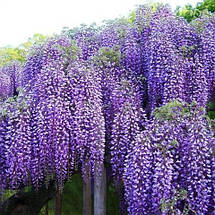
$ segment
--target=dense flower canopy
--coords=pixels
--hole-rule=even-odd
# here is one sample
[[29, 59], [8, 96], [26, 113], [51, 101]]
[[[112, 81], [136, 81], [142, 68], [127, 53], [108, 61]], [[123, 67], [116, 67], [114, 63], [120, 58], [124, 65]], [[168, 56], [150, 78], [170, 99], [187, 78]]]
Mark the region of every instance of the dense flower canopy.
[[175, 16], [167, 6], [160, 6], [154, 8], [140, 6], [131, 19], [121, 19], [106, 23], [99, 28], [83, 26], [74, 32], [48, 39], [45, 43], [32, 48], [23, 66], [15, 62], [0, 68], [0, 96], [1, 100], [0, 139], [0, 189], [19, 189], [31, 185], [36, 189], [53, 179], [60, 190], [74, 171], [81, 170], [84, 180], [88, 175], [88, 169], [93, 177], [103, 164], [107, 162], [111, 165], [114, 181], [123, 188], [125, 205], [129, 215], [189, 214], [208, 215], [215, 209], [215, 140], [211, 122], [206, 115], [208, 102], [215, 102], [215, 16], [201, 18], [189, 24], [183, 19]]

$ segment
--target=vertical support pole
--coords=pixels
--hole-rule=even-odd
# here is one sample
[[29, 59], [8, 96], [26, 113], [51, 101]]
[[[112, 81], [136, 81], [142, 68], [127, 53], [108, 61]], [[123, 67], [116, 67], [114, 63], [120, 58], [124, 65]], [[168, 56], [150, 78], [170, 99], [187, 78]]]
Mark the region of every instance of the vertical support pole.
[[45, 206], [45, 215], [49, 215], [49, 203], [47, 202]]
[[55, 198], [55, 215], [61, 215], [62, 207], [62, 190], [58, 188], [57, 187]]
[[0, 189], [0, 209], [1, 209], [3, 202], [3, 193]]
[[85, 168], [86, 172], [86, 176], [84, 180], [83, 181], [83, 209], [82, 214], [85, 215], [91, 215], [91, 175], [90, 170], [88, 165], [86, 165]]
[[104, 165], [105, 164], [102, 164], [100, 172], [97, 167], [95, 171], [94, 189], [94, 215], [105, 215], [106, 213], [106, 169]]

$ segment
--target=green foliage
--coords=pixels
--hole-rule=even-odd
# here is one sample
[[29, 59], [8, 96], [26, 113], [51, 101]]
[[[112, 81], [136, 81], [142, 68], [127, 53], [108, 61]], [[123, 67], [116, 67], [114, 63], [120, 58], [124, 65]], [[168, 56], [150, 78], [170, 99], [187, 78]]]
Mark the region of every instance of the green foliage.
[[44, 35], [37, 33], [38, 34], [34, 34], [33, 37], [28, 39], [29, 40], [25, 42], [20, 45], [19, 47], [27, 52], [32, 46], [36, 44], [37, 45], [39, 45], [45, 43], [45, 42], [49, 37], [50, 39], [50, 36]]
[[67, 27], [63, 27], [62, 32], [60, 32], [64, 35], [68, 36], [72, 39], [73, 39], [75, 35], [79, 32], [97, 32], [99, 28], [98, 27], [96, 24], [97, 23], [92, 23], [91, 25], [81, 24], [79, 25], [81, 26], [76, 27], [78, 26], [71, 28], [71, 29]]
[[21, 63], [25, 61], [26, 53], [26, 51], [24, 49], [20, 48], [16, 47], [18, 48], [3, 47], [5, 48], [0, 48], [0, 67], [1, 67], [6, 64], [10, 63], [12, 61], [17, 61], [21, 62]]
[[[62, 209], [62, 215], [82, 215], [83, 195], [82, 196], [83, 191], [83, 187], [82, 180], [83, 180], [80, 174], [76, 174], [72, 176], [71, 180], [66, 183], [63, 190]], [[107, 187], [107, 197], [106, 202], [107, 200], [107, 206], [106, 210], [107, 215], [119, 215], [119, 202], [117, 192], [112, 182]], [[49, 215], [54, 215], [54, 200], [50, 200], [48, 204], [49, 204]], [[45, 205], [41, 210], [40, 215], [45, 215]], [[93, 209], [93, 200], [92, 202], [92, 211]]]
[[106, 65], [108, 66], [111, 62], [111, 64], [120, 65], [121, 54], [119, 48], [119, 46], [115, 46], [113, 49], [106, 47], [100, 48], [97, 56], [94, 57], [94, 62], [99, 65], [101, 66], [102, 65]]
[[213, 0], [205, 0], [205, 1], [198, 3], [194, 8], [192, 5], [188, 4], [183, 7], [178, 6], [175, 12], [177, 16], [179, 16], [183, 17], [189, 22], [190, 22], [201, 16], [205, 14], [208, 14], [208, 12], [212, 12], [211, 13], [215, 12], [215, 1]]
[[[174, 208], [179, 200], [186, 200], [187, 196], [187, 191], [183, 189], [179, 189], [181, 190], [178, 190], [175, 194], [172, 199], [167, 199], [169, 200], [163, 199], [161, 201], [161, 211], [163, 212], [167, 211], [172, 214], [175, 214], [175, 208]], [[185, 212], [187, 211], [187, 207], [186, 206], [183, 212], [184, 215], [188, 213]]]
[[113, 184], [114, 183], [110, 183], [110, 184], [107, 188], [107, 215], [118, 215], [120, 214], [119, 207], [119, 199], [118, 194]]
[[[140, 14], [143, 11], [139, 10], [139, 5], [137, 8], [130, 12], [128, 16], [125, 18], [124, 16], [124, 18], [128, 23], [133, 24], [134, 24], [136, 18], [136, 14], [137, 10], [140, 16], [146, 16], [145, 17], [145, 21], [146, 23], [142, 23], [143, 26], [140, 27], [143, 28], [147, 25], [149, 25], [148, 21], [147, 23], [146, 20], [150, 18], [147, 16], [150, 16], [150, 13], [142, 15], [141, 15]], [[152, 13], [155, 13], [159, 8], [160, 7], [164, 6], [164, 4], [159, 2], [153, 2], [153, 1], [146, 4], [140, 5], [146, 7], [146, 8], [150, 8]], [[143, 29], [139, 29], [140, 31]]]
[[183, 45], [185, 46], [181, 46], [179, 49], [178, 54], [183, 54], [181, 55], [185, 58], [186, 57], [191, 57], [192, 51], [198, 48], [197, 47], [197, 46], [192, 45], [194, 46]]
[[68, 62], [72, 59], [72, 60], [76, 60], [77, 59], [79, 54], [81, 53], [81, 49], [77, 46], [77, 43], [73, 40], [72, 39], [71, 44], [69, 47], [60, 46], [59, 44], [58, 49], [62, 51], [63, 54], [64, 52], [64, 56], [63, 56], [67, 63]]
[[209, 111], [208, 114], [209, 118], [211, 119], [215, 119], [215, 111]]
[[177, 7], [176, 11], [176, 15], [179, 16], [183, 17], [189, 22], [190, 22], [200, 16], [201, 13], [199, 9], [195, 7], [192, 7], [192, 5], [189, 5], [189, 4], [183, 7], [184, 8], [178, 7]]
[[154, 117], [161, 120], [172, 120], [176, 118], [176, 114], [178, 116], [179, 114], [183, 116], [183, 115], [187, 115], [191, 112], [190, 111], [187, 107], [184, 107], [185, 104], [184, 103], [177, 100], [175, 100], [170, 102], [165, 105], [155, 109], [153, 113]]
[[204, 115], [206, 111], [204, 107], [198, 107], [196, 101], [192, 101], [191, 105], [190, 103], [189, 105], [188, 103], [176, 100], [174, 100], [158, 108], [156, 108], [152, 114], [158, 119], [163, 121], [166, 120], [180, 120], [181, 117], [186, 118], [191, 117], [193, 113], [194, 114], [203, 113], [202, 117], [203, 116], [206, 116]]
[[17, 192], [14, 190], [5, 190], [4, 193], [3, 197], [3, 201], [7, 200], [9, 198], [15, 194]]
[[201, 10], [199, 11], [208, 10], [210, 12], [215, 12], [215, 1], [213, 0], [205, 0], [204, 2], [200, 3], [197, 4], [197, 9]]
[[126, 19], [128, 23], [133, 24], [135, 20], [135, 14], [136, 16], [135, 10], [133, 10]]
[[148, 5], [151, 7], [153, 13], [155, 13], [160, 7], [164, 6], [164, 4], [159, 2], [155, 2], [154, 4], [153, 2]]
[[65, 185], [63, 193], [63, 203], [62, 208], [63, 214], [68, 215], [78, 215], [82, 213], [82, 206], [83, 202], [82, 195], [83, 191], [82, 180], [81, 176], [79, 174], [75, 174], [77, 175], [72, 176], [71, 182], [67, 182]]
[[207, 106], [207, 111], [208, 109], [207, 113], [209, 117], [209, 118], [214, 120], [215, 118], [215, 103], [214, 102], [210, 102]]
[[34, 37], [27, 39], [29, 40], [14, 48], [10, 47], [1, 47], [0, 50], [0, 67], [4, 66], [4, 65], [8, 64], [13, 61], [18, 61], [22, 63], [24, 63], [28, 52], [31, 47], [36, 44], [37, 45], [44, 43], [49, 37], [41, 34], [36, 34], [32, 36]]

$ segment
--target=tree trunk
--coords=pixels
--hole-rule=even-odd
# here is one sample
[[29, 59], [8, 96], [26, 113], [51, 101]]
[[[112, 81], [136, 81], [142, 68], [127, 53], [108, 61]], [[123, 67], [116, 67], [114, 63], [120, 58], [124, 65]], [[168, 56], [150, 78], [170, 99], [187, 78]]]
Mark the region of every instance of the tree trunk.
[[2, 208], [3, 200], [3, 193], [0, 189], [0, 210]]
[[51, 183], [47, 190], [45, 186], [40, 188], [38, 191], [22, 192], [21, 191], [15, 194], [5, 201], [0, 209], [0, 214], [3, 215], [38, 215], [42, 207], [50, 200], [54, 197], [55, 193], [55, 188], [54, 183]]
[[57, 189], [55, 197], [55, 215], [61, 215], [62, 207], [62, 190], [58, 189]]
[[85, 215], [91, 215], [91, 176], [89, 167], [86, 164], [86, 176], [84, 180], [83, 181], [83, 210], [82, 214]]
[[94, 215], [105, 215], [106, 213], [106, 169], [104, 166], [104, 164], [102, 164], [101, 171], [97, 170], [99, 169], [97, 167], [95, 171], [94, 190]]
[[45, 215], [49, 215], [49, 206], [48, 201], [45, 206]]

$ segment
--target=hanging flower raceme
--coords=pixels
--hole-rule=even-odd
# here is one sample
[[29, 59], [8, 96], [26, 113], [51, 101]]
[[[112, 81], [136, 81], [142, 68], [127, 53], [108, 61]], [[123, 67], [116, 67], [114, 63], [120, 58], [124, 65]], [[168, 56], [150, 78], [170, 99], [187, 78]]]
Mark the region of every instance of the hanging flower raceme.
[[23, 70], [23, 75], [22, 86], [26, 87], [27, 83], [29, 86], [27, 87], [31, 88], [35, 81], [36, 76], [40, 73], [42, 68], [54, 60], [61, 60], [65, 61], [65, 59], [62, 59], [62, 55], [65, 55], [65, 51], [64, 48], [68, 48], [71, 44], [69, 39], [66, 37], [55, 37], [57, 38], [52, 38], [48, 40], [43, 44], [35, 46], [30, 50], [25, 64]]
[[7, 74], [3, 73], [1, 69], [0, 71], [0, 94], [1, 100], [3, 100], [8, 97], [11, 93], [12, 91], [11, 87], [10, 78]]
[[209, 22], [205, 27], [204, 25], [204, 30], [201, 35], [201, 45], [200, 56], [202, 59], [203, 69], [206, 75], [206, 79], [208, 84], [209, 94], [209, 99], [214, 99], [215, 78], [215, 34], [215, 29], [214, 25], [215, 21], [215, 17], [211, 17], [211, 18]]
[[128, 23], [124, 22], [123, 20], [117, 19], [116, 20], [108, 22], [104, 25], [100, 32], [98, 36], [99, 43], [99, 47], [106, 47], [113, 48], [117, 46], [121, 46], [121, 45], [125, 38], [128, 27]]
[[[68, 175], [68, 168], [72, 169], [69, 164], [70, 150], [69, 145], [71, 141], [70, 133], [71, 129], [69, 121], [70, 119], [70, 98], [68, 94], [68, 81], [66, 77], [65, 64], [66, 62], [64, 58], [64, 48], [69, 45], [59, 39], [57, 42], [54, 58], [50, 58], [37, 74], [35, 74], [34, 83], [30, 91], [26, 90], [27, 95], [28, 95], [32, 113], [32, 124], [31, 128], [32, 132], [32, 160], [31, 164], [32, 172], [32, 181], [34, 186], [38, 187], [42, 180], [46, 179], [48, 182], [53, 175], [55, 177], [57, 185], [61, 188]], [[50, 43], [45, 45], [49, 47]]]
[[187, 136], [185, 140], [183, 140], [187, 142], [187, 146], [186, 148], [187, 152], [185, 155], [184, 161], [186, 161], [186, 166], [183, 167], [187, 169], [185, 177], [186, 177], [187, 200], [191, 211], [201, 214], [209, 214], [210, 209], [210, 201], [213, 195], [212, 190], [212, 186], [214, 186], [214, 181], [212, 181], [212, 174], [211, 170], [213, 169], [211, 165], [212, 155], [212, 146], [214, 145], [214, 141], [213, 134], [208, 129], [207, 122], [206, 118], [197, 111], [194, 108], [191, 112], [191, 116], [188, 120], [186, 124], [187, 130]]
[[149, 23], [152, 17], [152, 12], [153, 14], [152, 8], [145, 5], [142, 5], [138, 7], [133, 15], [135, 17], [131, 17], [135, 27], [136, 28], [138, 32], [143, 32], [148, 26], [149, 28]]
[[184, 103], [179, 103], [175, 101], [154, 111], [155, 119], [146, 124], [145, 130], [135, 138], [133, 150], [128, 154], [125, 165], [124, 181], [129, 214], [167, 214], [172, 213], [183, 214], [185, 211], [203, 214], [208, 214], [212, 211], [213, 207], [211, 203], [213, 198], [213, 186], [211, 169], [213, 169], [212, 160], [212, 145], [214, 145], [214, 139], [212, 133], [208, 129], [207, 122], [203, 114], [205, 112], [198, 108], [198, 104], [188, 105]]
[[[34, 170], [43, 169], [38, 172], [43, 172], [44, 176], [49, 178], [54, 173], [58, 185], [62, 187], [64, 181], [67, 177], [67, 171], [69, 159], [70, 129], [69, 118], [66, 118], [70, 115], [69, 102], [69, 98], [65, 95], [67, 83], [64, 71], [64, 66], [62, 61], [55, 61], [46, 65], [37, 76], [38, 81], [39, 82], [35, 83], [34, 94], [37, 97], [35, 101], [37, 102], [35, 108], [36, 120], [37, 118], [35, 127], [36, 131], [39, 136], [39, 143], [32, 147], [39, 147], [39, 149], [32, 149], [39, 154], [31, 159], [33, 160], [36, 159], [35, 163], [40, 166], [35, 166]], [[38, 175], [37, 171], [34, 176]]]
[[11, 62], [10, 64], [6, 65], [3, 66], [0, 70], [0, 80], [1, 78], [0, 87], [0, 96], [3, 98], [9, 98], [7, 97], [18, 95], [18, 91], [21, 86], [22, 88], [22, 83], [23, 75], [22, 68], [19, 62], [14, 61], [16, 62]]
[[192, 96], [195, 83], [191, 80], [194, 73], [196, 73], [199, 67], [195, 67], [196, 62], [193, 61], [197, 56], [199, 42], [200, 40], [199, 36], [193, 27], [191, 27], [181, 19], [176, 18], [166, 7], [158, 7], [150, 19], [149, 25], [150, 31], [148, 38], [147, 46], [144, 48], [146, 57], [148, 62], [145, 67], [147, 72], [148, 94], [149, 105], [152, 110], [159, 105], [164, 104], [172, 99], [181, 99], [185, 101], [192, 101], [193, 97]]
[[120, 188], [122, 182], [122, 178], [124, 171], [125, 165], [125, 161], [127, 154], [133, 150], [133, 144], [134, 139], [140, 132], [143, 127], [143, 124], [145, 120], [145, 114], [141, 107], [142, 106], [141, 99], [141, 95], [140, 90], [138, 85], [135, 86], [133, 81], [122, 77], [120, 82], [114, 87], [112, 94], [111, 99], [113, 103], [113, 121], [111, 127], [111, 137], [109, 146], [110, 150], [112, 173], [114, 178], [115, 184], [120, 196], [120, 210], [122, 214], [127, 207], [127, 203], [125, 198], [124, 189]]
[[29, 184], [30, 182], [30, 164], [31, 158], [30, 153], [31, 155], [30, 122], [30, 115], [29, 110], [26, 103], [24, 99], [20, 95], [15, 101], [13, 98], [9, 98], [9, 101], [6, 102], [3, 110], [6, 116], [4, 116], [7, 120], [6, 122], [2, 121], [2, 122], [6, 123], [5, 132], [4, 143], [6, 148], [5, 157], [6, 158], [5, 163], [7, 188], [12, 189], [18, 189]]
[[7, 150], [7, 146], [5, 143], [8, 137], [7, 133], [9, 128], [8, 123], [8, 117], [4, 111], [3, 104], [1, 104], [1, 111], [0, 128], [0, 183], [0, 190], [1, 194], [7, 187], [6, 185], [7, 180], [6, 173], [6, 164], [7, 156], [6, 158]]
[[141, 53], [138, 53], [141, 55], [142, 59], [141, 58], [142, 62], [143, 69], [142, 73], [147, 77], [148, 69], [148, 59], [149, 55], [148, 48], [149, 39], [151, 32], [151, 27], [150, 23], [152, 16], [152, 9], [151, 7], [143, 6], [139, 6], [135, 12], [133, 19], [134, 29], [135, 34], [134, 36], [137, 41], [141, 47]]
[[118, 67], [113, 66], [112, 68], [105, 68], [102, 76], [102, 95], [103, 107], [103, 111], [105, 119], [105, 138], [106, 146], [109, 147], [109, 144], [111, 139], [112, 127], [114, 116], [114, 106], [113, 101], [111, 98], [112, 93], [115, 87], [115, 86], [118, 82], [119, 81], [116, 74], [122, 72], [120, 68]]
[[192, 69], [192, 89], [191, 100], [195, 100], [198, 104], [199, 106], [206, 107], [206, 105], [208, 101], [208, 91], [209, 91], [207, 83], [206, 74], [203, 67], [203, 63], [198, 53], [194, 57], [194, 65]]
[[101, 79], [101, 73], [95, 71], [89, 62], [79, 61], [69, 65], [68, 70], [68, 75], [70, 83], [71, 89], [71, 96], [73, 107], [73, 113], [72, 120], [74, 136], [73, 140], [82, 166], [83, 176], [85, 177], [86, 169], [85, 163], [94, 175], [95, 167], [99, 169], [100, 165], [104, 162], [105, 128], [104, 116], [102, 110], [102, 102]]
[[45, 177], [44, 174], [44, 167], [43, 162], [45, 158], [44, 149], [43, 145], [40, 144], [40, 135], [38, 127], [38, 122], [40, 117], [36, 107], [38, 103], [37, 104], [36, 99], [34, 100], [31, 99], [31, 103], [30, 112], [31, 113], [30, 118], [31, 139], [31, 160], [30, 164], [31, 174], [31, 182], [34, 188], [38, 189], [44, 182]]
[[122, 63], [125, 69], [129, 71], [133, 74], [137, 76], [139, 76], [143, 73], [142, 68], [143, 70], [143, 57], [141, 51], [142, 51], [141, 48], [140, 40], [141, 40], [140, 36], [136, 30], [132, 28], [130, 28], [127, 33], [124, 42], [121, 47], [121, 50], [123, 61]]
[[210, 165], [211, 169], [212, 178], [211, 179], [212, 195], [210, 199], [210, 205], [211, 211], [214, 211], [215, 209], [215, 182], [214, 184], [215, 180], [215, 148], [214, 139], [211, 146], [210, 145], [212, 152], [212, 157]]
[[153, 165], [152, 167], [153, 155], [152, 146], [149, 138], [148, 137], [149, 133], [149, 129], [144, 131], [143, 131], [135, 137], [135, 140], [133, 141], [132, 148], [129, 152], [126, 157], [124, 170], [123, 179], [125, 190], [125, 195], [128, 206], [128, 214], [136, 215], [139, 214], [152, 214], [151, 191], [152, 193], [152, 177]]
[[102, 101], [102, 111], [104, 115], [105, 119], [105, 139], [106, 147], [109, 148], [110, 139], [111, 139], [112, 126], [114, 115], [114, 108], [113, 99], [111, 98], [112, 94], [113, 91], [115, 87], [119, 82], [121, 76], [126, 74], [126, 70], [122, 67], [120, 65], [120, 54], [119, 49], [115, 47], [116, 48], [110, 49], [112, 48], [101, 48], [99, 51], [97, 56], [95, 56], [94, 61], [94, 69], [101, 74], [101, 79]]
[[147, 46], [144, 48], [147, 59], [148, 62], [146, 66], [147, 72], [147, 85], [149, 109], [152, 111], [157, 107], [164, 103], [168, 96], [164, 94], [164, 85], [170, 74], [175, 72], [176, 67], [177, 69], [177, 64], [175, 52], [175, 47], [171, 37], [171, 34], [169, 30], [169, 24], [167, 20], [172, 20], [174, 16], [170, 12], [168, 9], [162, 7], [158, 7], [155, 13], [153, 13], [149, 23], [150, 32], [149, 37], [146, 41], [147, 41]]
[[96, 54], [99, 48], [99, 45], [98, 34], [95, 28], [84, 28], [84, 27], [80, 29], [79, 30], [73, 37], [73, 38], [76, 42], [78, 47], [80, 48], [82, 53], [81, 54], [79, 57], [84, 60], [87, 60], [92, 56]]
[[132, 150], [132, 145], [134, 138], [142, 129], [145, 118], [144, 112], [141, 107], [141, 99], [140, 92], [138, 89], [138, 85], [135, 86], [131, 80], [124, 78], [122, 78], [120, 82], [114, 87], [112, 94], [111, 99], [113, 103], [113, 108], [114, 114], [113, 123], [111, 129], [111, 139], [110, 146], [111, 158], [111, 162], [113, 173], [115, 180], [119, 183], [122, 178], [122, 175], [124, 171], [124, 164], [125, 158], [128, 152]]
[[[110, 157], [110, 146], [114, 120], [117, 108], [119, 109], [121, 103], [123, 99], [119, 98], [118, 102], [116, 98], [114, 100], [114, 90], [120, 86], [119, 82], [122, 76], [126, 77], [126, 73], [131, 76], [131, 72], [127, 72], [124, 68], [120, 66], [120, 53], [117, 47], [112, 49], [107, 47], [99, 49], [98, 55], [94, 59], [94, 67], [96, 71], [100, 72], [101, 76], [102, 104], [102, 111], [104, 115], [105, 123], [105, 148], [106, 158]], [[120, 201], [120, 209], [127, 210], [122, 203], [124, 203], [124, 197], [123, 196], [119, 186], [118, 185], [118, 190], [120, 193], [120, 198], [122, 201]], [[140, 97], [136, 98], [139, 102]]]
[[172, 68], [169, 72], [165, 74], [163, 90], [163, 104], [165, 104], [170, 101], [173, 100], [178, 99], [186, 101], [186, 93], [185, 88], [186, 90], [186, 71], [184, 67], [184, 62], [181, 56], [173, 55], [170, 60], [171, 60]]
[[160, 106], [163, 102], [163, 93], [164, 89], [165, 77], [166, 76], [170, 73], [175, 71], [176, 64], [176, 60], [174, 57], [174, 47], [172, 43], [168, 39], [168, 35], [163, 34], [158, 32], [151, 36], [150, 45], [150, 50], [151, 48], [150, 55], [149, 64], [148, 85], [148, 97], [151, 111], [155, 109], [155, 107]]
[[48, 57], [44, 54], [43, 53], [43, 46], [42, 45], [34, 47], [27, 58], [26, 63], [25, 63], [23, 71], [25, 75], [23, 82], [24, 87], [29, 81], [33, 80], [38, 73], [39, 73], [43, 66], [47, 64], [48, 60]]
[[[150, 40], [151, 30], [150, 22], [152, 15], [152, 8], [144, 6], [139, 6], [133, 15], [135, 17], [131, 17], [133, 21], [133, 31], [134, 35], [133, 35], [136, 42], [137, 47], [136, 50], [139, 49], [138, 53], [139, 57], [140, 55], [141, 63], [139, 67], [140, 69], [141, 67], [140, 76], [138, 77], [141, 88], [141, 92], [142, 96], [143, 106], [146, 112], [146, 113], [150, 113], [150, 104], [148, 104], [148, 86], [147, 82], [150, 68], [149, 62], [150, 56], [150, 50], [148, 49]], [[133, 64], [135, 64], [134, 61]]]
[[153, 214], [165, 214], [172, 213], [177, 208], [172, 202], [175, 197], [179, 189], [178, 185], [175, 181], [179, 173], [179, 170], [178, 166], [180, 162], [178, 154], [178, 149], [181, 138], [180, 135], [181, 131], [180, 124], [180, 115], [176, 115], [181, 111], [177, 108], [178, 102], [174, 103], [167, 103], [167, 105], [155, 110], [154, 114], [155, 118], [146, 130], [149, 130], [150, 134], [144, 138], [149, 138], [151, 142], [152, 146], [153, 153], [152, 174], [151, 199], [152, 209]]
[[[1, 98], [3, 99], [1, 102], [1, 121], [2, 125], [1, 127], [2, 131], [1, 136], [1, 164], [2, 168], [1, 173], [2, 188], [9, 188], [14, 189], [25, 185], [29, 179], [29, 150], [28, 146], [29, 140], [27, 136], [29, 135], [29, 111], [22, 111], [27, 107], [24, 107], [24, 101], [20, 97], [16, 102], [11, 96], [17, 97], [20, 90], [22, 78], [23, 78], [22, 67], [18, 62], [12, 62], [9, 64], [3, 66], [0, 70], [1, 82]], [[17, 164], [17, 155], [21, 163]], [[26, 150], [25, 152], [22, 152], [22, 148]]]

